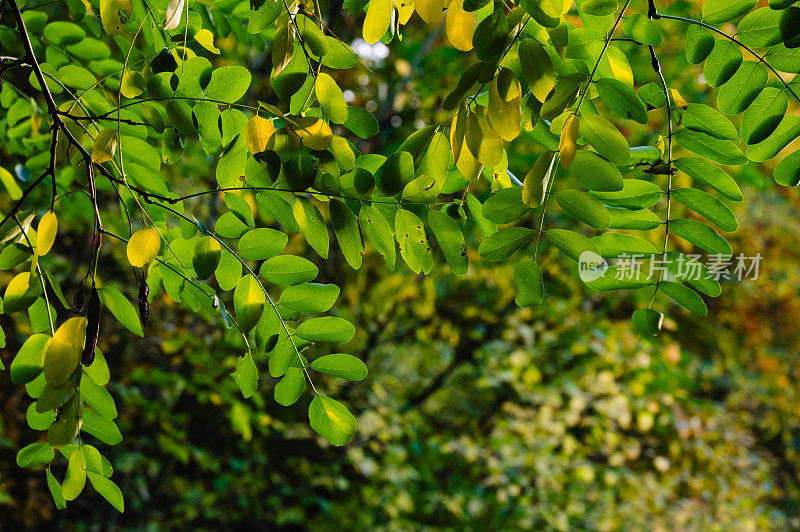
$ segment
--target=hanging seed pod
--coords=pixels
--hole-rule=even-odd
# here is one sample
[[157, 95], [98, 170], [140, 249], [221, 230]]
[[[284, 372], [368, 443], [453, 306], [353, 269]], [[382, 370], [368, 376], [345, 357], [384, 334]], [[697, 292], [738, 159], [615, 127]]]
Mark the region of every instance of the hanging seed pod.
[[149, 292], [149, 286], [144, 278], [139, 285], [138, 301], [140, 318], [143, 329], [146, 329], [149, 321], [150, 314], [148, 298]]
[[95, 357], [95, 350], [99, 334], [100, 317], [101, 305], [97, 289], [93, 285], [87, 311], [87, 319], [86, 338], [81, 360], [83, 365], [87, 366], [91, 365]]
[[72, 302], [72, 306], [75, 311], [79, 313], [83, 311], [84, 303], [84, 291], [82, 283], [80, 287], [75, 294]]

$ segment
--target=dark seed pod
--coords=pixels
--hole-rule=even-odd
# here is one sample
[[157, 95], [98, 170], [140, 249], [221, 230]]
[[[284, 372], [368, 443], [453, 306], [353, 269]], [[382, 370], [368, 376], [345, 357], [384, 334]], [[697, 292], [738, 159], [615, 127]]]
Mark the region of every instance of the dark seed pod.
[[72, 305], [73, 309], [77, 312], [82, 312], [84, 305], [84, 292], [82, 284], [79, 290], [75, 294], [73, 298]]
[[150, 314], [148, 298], [149, 292], [149, 287], [146, 281], [142, 280], [139, 286], [138, 301], [140, 318], [143, 329], [146, 329], [149, 321]]
[[99, 334], [100, 317], [101, 305], [97, 289], [93, 286], [91, 290], [91, 294], [87, 310], [87, 319], [86, 338], [81, 360], [83, 365], [87, 366], [91, 365], [95, 357], [95, 350]]

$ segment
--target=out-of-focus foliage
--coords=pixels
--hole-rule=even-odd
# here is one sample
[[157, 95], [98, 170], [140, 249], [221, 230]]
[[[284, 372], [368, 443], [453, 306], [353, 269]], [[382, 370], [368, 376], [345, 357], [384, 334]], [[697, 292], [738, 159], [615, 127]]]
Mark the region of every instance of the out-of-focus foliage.
[[[544, 244], [537, 257], [548, 293], [542, 305], [522, 310], [515, 304], [514, 261], [491, 265], [478, 255], [482, 233], [471, 218], [463, 227], [471, 269], [458, 278], [438, 259], [430, 276], [414, 276], [402, 265], [392, 274], [369, 245], [363, 258], [331, 235], [328, 261], [320, 261], [311, 238], [289, 233], [284, 254], [313, 260], [321, 271], [314, 281], [341, 287], [334, 313], [357, 326], [354, 339], [338, 348], [324, 344], [317, 354], [345, 352], [357, 355], [371, 371], [360, 385], [320, 374], [320, 389], [351, 407], [360, 428], [344, 450], [329, 446], [310, 429], [303, 415], [312, 398], [303, 396], [293, 409], [275, 403], [271, 364], [260, 348], [253, 355], [259, 383], [255, 389], [241, 337], [215, 312], [189, 313], [164, 292], [164, 281], [152, 282], [149, 328], [139, 341], [136, 315], [104, 312], [98, 343], [113, 376], [109, 386], [125, 445], [100, 449], [114, 467], [113, 478], [127, 498], [121, 516], [91, 491], [56, 513], [43, 475], [15, 466], [16, 451], [37, 439], [28, 396], [0, 372], [0, 509], [0, 526], [71, 529], [262, 528], [282, 526], [320, 530], [509, 529], [691, 529], [758, 530], [796, 528], [800, 495], [800, 427], [798, 423], [796, 297], [800, 282], [800, 253], [795, 245], [797, 198], [768, 183], [775, 161], [728, 169], [743, 187], [747, 201], [733, 208], [743, 227], [729, 239], [733, 250], [764, 256], [759, 280], [723, 283], [726, 297], [705, 300], [711, 317], [699, 320], [661, 295], [658, 303], [668, 310], [661, 337], [646, 340], [632, 330], [630, 313], [649, 304], [651, 293], [604, 296], [588, 288], [575, 277], [575, 265]], [[361, 42], [363, 20], [331, 4], [328, 25], [365, 58], [366, 67], [337, 71], [336, 80], [350, 103], [376, 115], [379, 132], [355, 143], [360, 153], [392, 153], [415, 129], [453, 119], [442, 103], [475, 58], [458, 52], [458, 37], [445, 26], [427, 26], [414, 19], [388, 47]], [[92, 202], [80, 191], [59, 202], [57, 239], [45, 260], [69, 300], [79, 287], [75, 269], [92, 246]], [[688, 62], [682, 24], [661, 20], [665, 29], [657, 49], [664, 74], [686, 101], [717, 105], [717, 93], [708, 88], [709, 69]], [[112, 309], [116, 292], [135, 302], [137, 289], [128, 265], [149, 262], [106, 240], [100, 254], [103, 309]], [[163, 175], [178, 195], [217, 186], [210, 155], [195, 141]], [[30, 320], [1, 317], [7, 344], [0, 359], [7, 369], [26, 337], [48, 331], [41, 304]], [[271, 68], [234, 35], [211, 42], [222, 53], [214, 67], [245, 63], [256, 79]], [[226, 218], [236, 234], [234, 198], [213, 194], [185, 201], [185, 209], [210, 224]], [[647, 114], [647, 128], [608, 115], [631, 146], [653, 144], [658, 131], [667, 132], [663, 103]], [[508, 166], [522, 177], [544, 149], [526, 134], [506, 147]], [[233, 274], [226, 302], [241, 323], [240, 309], [266, 302]], [[620, 40], [637, 83], [654, 76], [646, 47]], [[515, 185], [500, 171], [469, 190], [482, 202]], [[240, 198], [258, 213], [253, 223], [261, 228], [286, 226], [247, 191]], [[543, 228], [584, 229], [551, 201]], [[621, 27], [629, 38], [655, 39], [642, 20]], [[91, 153], [101, 162], [117, 148], [99, 135]], [[699, 17], [700, 5], [675, 3], [669, 13]], [[58, 456], [51, 469], [60, 483], [65, 477], [68, 456]], [[252, 99], [271, 100], [272, 88], [254, 83]], [[663, 234], [659, 228], [646, 238], [660, 248]], [[674, 186], [692, 186], [687, 174], [678, 173]], [[98, 181], [102, 195], [113, 199], [113, 187]], [[690, 244], [674, 238], [673, 249], [690, 252]], [[248, 128], [247, 149], [261, 141]], [[518, 253], [526, 262], [534, 252], [531, 245]], [[188, 286], [190, 308], [201, 297]], [[202, 279], [203, 261], [190, 265]], [[557, 185], [555, 191], [576, 187], [574, 181]], [[732, 34], [736, 28], [722, 19], [719, 25]], [[590, 130], [578, 132], [594, 146]], [[4, 287], [14, 276], [3, 271]], [[583, 24], [572, 12], [570, 23]]]
[[262, 388], [247, 402], [227, 375], [236, 351], [219, 344], [216, 328], [195, 320], [179, 321], [168, 306], [156, 310], [154, 331], [137, 347], [116, 336], [105, 339], [104, 352], [115, 352], [111, 372], [127, 376], [110, 386], [120, 408], [120, 424], [128, 442], [109, 453], [124, 491], [132, 494], [122, 517], [89, 496], [73, 502], [66, 513], [54, 514], [40, 479], [13, 466], [14, 450], [26, 440], [25, 395], [8, 387], [3, 397], [3, 522], [10, 527], [51, 522], [70, 530], [111, 522], [124, 529], [269, 527], [281, 525], [319, 530], [360, 529], [617, 529], [635, 527], [654, 529], [776, 530], [797, 527], [798, 473], [797, 351], [800, 340], [793, 319], [800, 280], [799, 253], [793, 242], [798, 226], [791, 214], [798, 206], [797, 198], [767, 193], [737, 213], [757, 230], [742, 230], [735, 242], [742, 249], [757, 247], [764, 253], [764, 268], [758, 281], [724, 284], [730, 296], [711, 305], [712, 319], [696, 321], [687, 311], [678, 311], [659, 338], [649, 341], [632, 332], [628, 317], [635, 300], [589, 295], [550, 253], [543, 258], [545, 280], [560, 296], [538, 308], [517, 309], [509, 265], [477, 270], [462, 278], [442, 275], [421, 279], [403, 272], [385, 276], [374, 258], [365, 263], [367, 275], [352, 275], [341, 260], [324, 275], [339, 279], [348, 274], [342, 298], [362, 302], [349, 315], [361, 331], [349, 345], [372, 369], [366, 385], [332, 389], [357, 409], [360, 431], [344, 452], [321, 443], [302, 420], [272, 403], [270, 390]]

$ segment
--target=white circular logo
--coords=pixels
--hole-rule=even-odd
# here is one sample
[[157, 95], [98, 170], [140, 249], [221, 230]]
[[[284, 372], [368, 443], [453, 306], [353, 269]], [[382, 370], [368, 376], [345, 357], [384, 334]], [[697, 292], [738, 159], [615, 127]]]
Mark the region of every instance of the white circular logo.
[[587, 250], [580, 254], [578, 262], [578, 271], [580, 279], [586, 283], [602, 278], [608, 269], [608, 262], [602, 257], [596, 253]]

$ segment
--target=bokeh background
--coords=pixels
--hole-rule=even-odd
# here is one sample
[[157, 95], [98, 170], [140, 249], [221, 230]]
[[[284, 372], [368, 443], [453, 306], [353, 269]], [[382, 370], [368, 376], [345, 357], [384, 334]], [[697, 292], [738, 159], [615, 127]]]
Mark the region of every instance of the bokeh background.
[[[366, 361], [371, 374], [362, 384], [323, 379], [322, 386], [348, 405], [358, 418], [356, 438], [344, 448], [329, 447], [306, 426], [307, 396], [292, 408], [279, 407], [272, 398], [273, 379], [262, 372], [259, 392], [244, 401], [231, 376], [240, 347], [219, 321], [197, 316], [162, 295], [155, 298], [147, 337], [138, 341], [107, 317], [100, 346], [109, 362], [124, 443], [102, 450], [115, 466], [114, 478], [127, 498], [122, 516], [89, 489], [63, 512], [55, 511], [41, 472], [17, 469], [15, 451], [39, 436], [26, 425], [27, 394], [0, 372], [0, 529], [105, 530], [230, 529], [397, 530], [800, 530], [800, 395], [798, 391], [800, 287], [800, 194], [772, 183], [770, 164], [750, 164], [735, 175], [747, 198], [734, 208], [742, 226], [730, 239], [735, 252], [763, 255], [758, 280], [724, 282], [722, 297], [708, 301], [709, 316], [701, 319], [659, 297], [656, 306], [668, 315], [659, 338], [641, 338], [630, 323], [631, 311], [646, 305], [652, 292], [595, 294], [578, 281], [575, 263], [543, 244], [539, 255], [548, 295], [541, 306], [522, 310], [514, 304], [513, 268], [518, 259], [501, 265], [483, 264], [477, 254], [477, 230], [467, 224], [471, 264], [468, 275], [456, 278], [443, 263], [425, 278], [402, 268], [389, 273], [376, 254], [367, 255], [362, 270], [354, 273], [337, 253], [321, 264], [320, 280], [343, 287], [335, 311], [357, 324], [357, 336], [343, 349]], [[338, 75], [352, 104], [366, 107], [378, 116], [382, 133], [358, 146], [364, 152], [388, 152], [420, 126], [448, 119], [440, 104], [473, 58], [446, 45], [439, 29], [431, 30], [414, 17], [400, 40], [371, 47], [357, 41], [361, 23], [334, 1], [322, 10], [330, 14], [329, 26], [363, 55], [366, 66]], [[683, 55], [684, 26], [666, 21], [659, 53], [667, 80], [690, 101], [713, 102], [714, 95], [702, 84], [702, 67], [689, 65]], [[69, 295], [76, 287], [68, 262], [86, 242], [84, 204], [66, 205], [57, 251], [61, 259], [59, 279]], [[216, 43], [223, 51], [219, 63], [247, 63], [256, 77], [253, 98], [271, 101], [263, 57], [231, 37]], [[135, 283], [119, 246], [106, 245], [103, 254], [104, 279], [134, 297]], [[523, 177], [542, 149], [524, 135], [508, 147], [510, 171]], [[649, 129], [622, 129], [633, 145], [652, 144], [665, 127], [663, 112], [652, 111]], [[213, 183], [213, 171], [199, 149], [187, 149], [181, 173]], [[648, 53], [629, 43], [618, 43], [628, 55], [639, 83], [652, 81]], [[0, 356], [7, 367], [27, 332], [26, 326], [2, 317], [8, 343]], [[213, 220], [222, 202], [214, 198], [192, 204], [194, 211]], [[673, 1], [670, 13], [699, 15], [699, 4]], [[554, 207], [546, 218], [545, 228], [574, 223]], [[293, 235], [288, 250], [303, 254], [303, 238]], [[262, 215], [262, 226], [275, 223]]]

